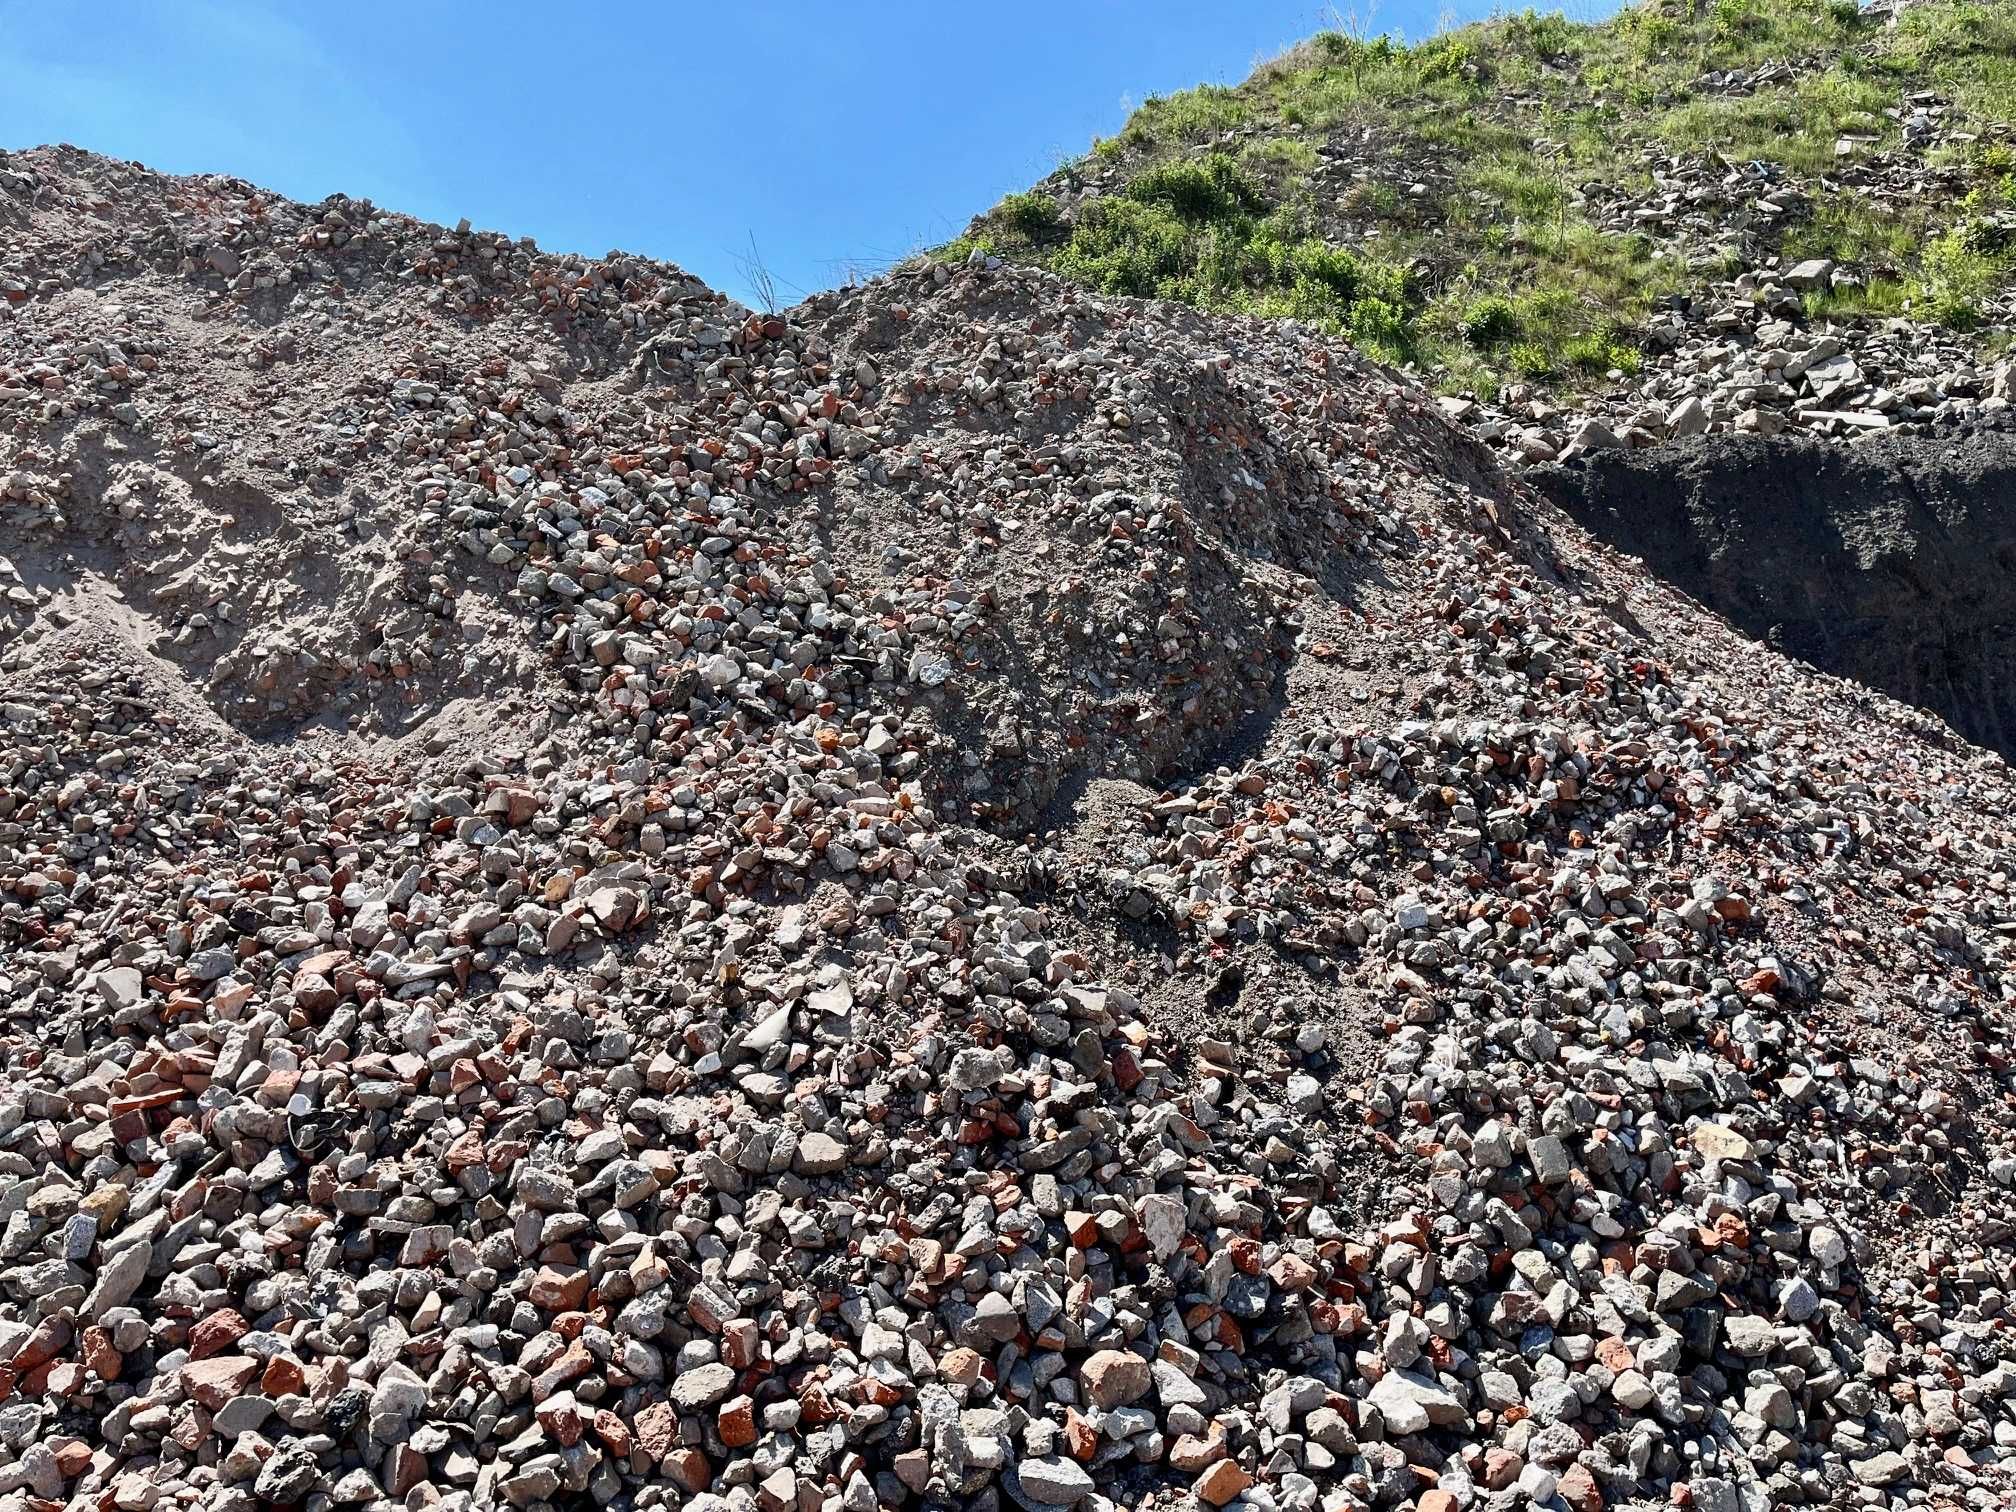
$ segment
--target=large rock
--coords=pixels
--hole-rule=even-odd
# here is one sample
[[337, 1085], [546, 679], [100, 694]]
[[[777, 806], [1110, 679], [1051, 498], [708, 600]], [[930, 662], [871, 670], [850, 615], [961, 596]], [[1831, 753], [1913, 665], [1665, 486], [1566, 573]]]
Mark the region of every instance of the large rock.
[[1029, 1500], [1043, 1505], [1058, 1506], [1076, 1505], [1094, 1490], [1093, 1477], [1077, 1462], [1061, 1456], [1044, 1456], [1018, 1462], [1015, 1472], [1020, 1491]]
[[1390, 1370], [1373, 1387], [1369, 1400], [1380, 1411], [1390, 1433], [1402, 1435], [1418, 1433], [1430, 1427], [1456, 1427], [1468, 1424], [1469, 1414], [1460, 1398], [1429, 1375], [1414, 1371]]

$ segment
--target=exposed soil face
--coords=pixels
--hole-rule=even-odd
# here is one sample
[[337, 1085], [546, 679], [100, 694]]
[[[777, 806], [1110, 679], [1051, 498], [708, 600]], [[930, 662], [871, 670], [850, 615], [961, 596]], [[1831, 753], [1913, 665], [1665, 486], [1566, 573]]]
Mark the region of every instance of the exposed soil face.
[[1531, 481], [1580, 522], [1773, 647], [1937, 713], [1970, 740], [2010, 755], [2016, 746], [2016, 436], [1984, 432], [1948, 441], [1896, 437], [1845, 449], [1802, 440], [1720, 437], [1629, 452], [1596, 452], [1530, 474]]

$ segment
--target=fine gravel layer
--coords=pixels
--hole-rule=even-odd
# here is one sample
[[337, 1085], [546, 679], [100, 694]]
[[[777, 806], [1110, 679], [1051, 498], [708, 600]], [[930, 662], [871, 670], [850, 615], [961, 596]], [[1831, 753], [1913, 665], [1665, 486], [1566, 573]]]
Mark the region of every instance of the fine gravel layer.
[[1808, 440], [1714, 437], [1631, 452], [1599, 451], [1529, 472], [1528, 480], [1587, 527], [1753, 635], [1790, 654], [1928, 709], [1974, 742], [2016, 755], [2016, 434], [1982, 431], [1953, 438], [1879, 438], [1846, 448]]
[[1418, 388], [1310, 329], [1088, 296], [1033, 270], [926, 266], [763, 316], [645, 258], [553, 256], [508, 238], [46, 148], [0, 158], [0, 1493], [22, 1508], [690, 1508], [700, 1512], [972, 1507], [1526, 1508], [2008, 1505], [2016, 1447], [2010, 966], [2016, 789], [2006, 765], [1915, 710], [1761, 646], [1507, 477]]

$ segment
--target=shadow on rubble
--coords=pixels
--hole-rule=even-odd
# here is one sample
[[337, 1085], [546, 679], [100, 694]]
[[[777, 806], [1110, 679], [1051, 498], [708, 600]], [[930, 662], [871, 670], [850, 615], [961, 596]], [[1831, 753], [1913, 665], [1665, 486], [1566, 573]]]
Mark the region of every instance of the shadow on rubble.
[[1969, 741], [2016, 755], [2016, 499], [2016, 433], [1988, 431], [1952, 438], [1887, 437], [1849, 447], [1804, 440], [1719, 436], [1632, 452], [1596, 452], [1527, 474], [1529, 481], [1593, 534], [1626, 552], [1749, 634], [1786, 653], [1939, 715]]

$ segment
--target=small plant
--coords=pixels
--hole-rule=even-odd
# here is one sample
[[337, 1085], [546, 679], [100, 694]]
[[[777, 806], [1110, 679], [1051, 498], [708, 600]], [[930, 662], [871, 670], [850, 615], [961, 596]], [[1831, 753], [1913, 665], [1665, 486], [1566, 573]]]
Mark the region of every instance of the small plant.
[[1352, 202], [1366, 213], [1382, 219], [1394, 219], [1398, 217], [1403, 203], [1399, 190], [1392, 184], [1381, 181], [1368, 181], [1357, 186], [1351, 193]]
[[1510, 341], [1519, 334], [1521, 326], [1517, 311], [1510, 300], [1500, 296], [1487, 296], [1472, 303], [1464, 312], [1460, 323], [1463, 336], [1474, 348], [1490, 349]]
[[992, 213], [992, 218], [1005, 229], [1025, 238], [1034, 240], [1054, 230], [1059, 222], [1059, 209], [1051, 196], [1038, 190], [1007, 195]]
[[1563, 360], [1570, 366], [1586, 374], [1600, 374], [1616, 369], [1628, 375], [1638, 372], [1641, 359], [1636, 349], [1599, 333], [1587, 333], [1570, 340], [1563, 348]]
[[1350, 337], [1360, 347], [1391, 362], [1404, 362], [1411, 359], [1413, 351], [1413, 333], [1406, 311], [1401, 304], [1388, 298], [1369, 296], [1360, 298], [1353, 304], [1347, 326]]
[[1975, 200], [1985, 189], [1990, 196], [2005, 202], [2016, 202], [2016, 153], [2005, 142], [1977, 143], [1968, 161], [1968, 167], [1981, 186], [1969, 194], [1969, 200]]
[[1310, 238], [1296, 244], [1289, 257], [1290, 282], [1322, 289], [1331, 297], [1347, 305], [1357, 299], [1364, 282], [1360, 263], [1351, 253]]
[[1265, 200], [1258, 186], [1242, 172], [1235, 160], [1226, 154], [1214, 152], [1199, 160], [1175, 159], [1155, 165], [1138, 175], [1125, 191], [1129, 198], [1143, 203], [1165, 206], [1184, 220], [1196, 222], [1222, 220], [1261, 209]]
[[761, 312], [774, 315], [782, 306], [778, 293], [777, 280], [764, 260], [751, 231], [748, 253], [735, 259], [744, 281], [754, 294]]
[[1514, 371], [1527, 378], [1538, 379], [1551, 376], [1554, 370], [1553, 361], [1544, 348], [1532, 343], [1521, 343], [1510, 348], [1506, 354], [1507, 365]]
[[1616, 25], [1628, 42], [1632, 54], [1641, 62], [1651, 62], [1680, 39], [1681, 29], [1678, 22], [1651, 6], [1626, 8], [1618, 18]]
[[1928, 243], [1924, 252], [1924, 301], [1933, 320], [1956, 330], [1972, 329], [1981, 323], [1983, 304], [2016, 269], [2016, 248], [2011, 248], [2009, 232], [1998, 223], [1970, 218]]

